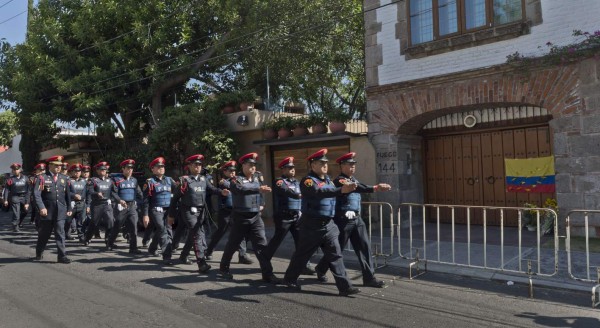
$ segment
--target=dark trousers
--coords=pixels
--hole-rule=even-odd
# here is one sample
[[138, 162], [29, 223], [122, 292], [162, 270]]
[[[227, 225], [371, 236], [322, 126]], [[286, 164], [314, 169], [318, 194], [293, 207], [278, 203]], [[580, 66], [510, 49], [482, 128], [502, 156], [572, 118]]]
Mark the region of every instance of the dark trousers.
[[86, 207], [84, 202], [76, 202], [74, 207], [72, 211], [72, 215], [69, 219], [75, 221], [77, 234], [81, 240], [84, 236], [84, 224], [86, 220], [87, 215], [86, 211]]
[[74, 205], [72, 209], [72, 215], [66, 217], [64, 231], [65, 229], [66, 240], [70, 239], [71, 230], [73, 229], [73, 223], [75, 223], [75, 227], [77, 230], [78, 237], [81, 237], [80, 231], [78, 227], [79, 223], [76, 221], [81, 220], [77, 216], [84, 216], [86, 208], [84, 202], [74, 202]]
[[145, 246], [153, 237], [155, 232], [155, 228], [153, 223], [152, 220], [150, 220], [147, 227], [145, 227], [142, 242]]
[[338, 228], [331, 220], [325, 221], [308, 217], [303, 217], [300, 225], [299, 238], [299, 242], [293, 255], [286, 271], [284, 279], [289, 282], [296, 282], [307, 262], [320, 246], [324, 254], [323, 259], [325, 260], [333, 274], [337, 288], [341, 291], [346, 291], [352, 286], [350, 281], [347, 276], [343, 261], [341, 248], [339, 242], [339, 232]]
[[163, 208], [162, 212], [155, 207], [151, 207], [149, 211], [150, 220], [153, 224], [155, 230], [154, 235], [148, 249], [149, 252], [155, 252], [158, 246], [161, 246], [162, 256], [164, 260], [171, 259], [172, 253], [172, 240], [173, 234], [171, 226], [167, 224], [168, 208]]
[[176, 224], [176, 228], [173, 233], [173, 237], [172, 246], [173, 249], [178, 249], [180, 243], [183, 239], [184, 243], [188, 239], [189, 233], [188, 225], [184, 222], [184, 218], [182, 218], [181, 210], [180, 209], [177, 213]]
[[256, 213], [245, 213], [233, 212], [231, 218], [232, 221], [230, 234], [220, 263], [220, 269], [223, 271], [228, 271], [233, 254], [238, 250], [240, 243], [244, 238], [248, 239], [252, 242], [256, 256], [259, 262], [263, 277], [264, 278], [270, 277], [273, 273], [273, 268], [269, 259], [264, 252], [267, 245], [264, 223], [260, 216], [260, 212]]
[[21, 225], [28, 212], [25, 208], [26, 198], [25, 196], [11, 196], [10, 198], [9, 205], [11, 210], [12, 216], [12, 222], [13, 226]]
[[126, 231], [129, 233], [129, 250], [132, 251], [137, 249], [137, 229], [138, 215], [136, 201], [132, 201], [127, 203], [127, 208], [123, 208], [120, 212], [115, 206], [114, 217], [115, 215], [115, 223], [113, 228], [108, 239], [108, 245], [113, 245], [117, 237], [121, 227], [125, 226]]
[[38, 225], [38, 238], [36, 248], [36, 255], [38, 256], [42, 254], [53, 231], [54, 231], [56, 246], [57, 246], [58, 258], [60, 259], [66, 256], [65, 239], [64, 227], [66, 215], [56, 208], [49, 210], [48, 216], [40, 218]]
[[298, 216], [287, 215], [284, 213], [275, 213], [274, 218], [275, 232], [268, 244], [266, 251], [268, 258], [271, 259], [289, 231], [293, 238], [296, 249], [298, 247], [299, 235]]
[[[366, 226], [362, 218], [359, 217], [351, 220], [344, 218], [336, 218], [335, 223], [338, 227], [340, 232], [339, 237], [340, 248], [345, 249], [349, 240], [357, 256], [362, 272], [363, 282], [367, 283], [374, 279], [374, 268], [368, 233]], [[324, 256], [315, 268], [317, 272], [323, 274], [327, 272], [328, 266]]]
[[[231, 216], [232, 212], [231, 209], [220, 209], [218, 215], [217, 231], [216, 229], [211, 236], [210, 241], [206, 249], [206, 253], [210, 255], [221, 239], [227, 231], [231, 225]], [[239, 256], [240, 258], [245, 256], [247, 251], [246, 248], [246, 241], [244, 238], [240, 243], [238, 248]]]
[[111, 206], [108, 202], [102, 202], [100, 203], [92, 203], [91, 208], [91, 219], [85, 233], [85, 240], [89, 241], [97, 230], [100, 224], [104, 225], [106, 229], [105, 240], [107, 240], [112, 228], [113, 228], [114, 222], [113, 210]]
[[194, 248], [195, 255], [197, 263], [200, 264], [204, 261], [206, 245], [206, 240], [204, 228], [204, 213], [202, 208], [197, 208], [197, 210], [194, 214], [188, 206], [182, 206], [180, 216], [180, 224], [185, 225], [189, 233], [188, 234], [186, 242], [180, 254], [180, 258], [186, 258], [189, 254], [192, 247]]

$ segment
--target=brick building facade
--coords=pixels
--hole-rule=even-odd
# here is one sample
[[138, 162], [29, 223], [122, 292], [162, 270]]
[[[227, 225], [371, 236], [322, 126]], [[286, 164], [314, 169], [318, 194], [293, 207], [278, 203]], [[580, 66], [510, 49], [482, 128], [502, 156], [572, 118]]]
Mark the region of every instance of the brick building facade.
[[[481, 167], [469, 174], [469, 181], [480, 185], [478, 195], [458, 198], [471, 205], [521, 206], [527, 197], [502, 195], [503, 190], [493, 183], [504, 178], [498, 171], [491, 173], [486, 157], [528, 158], [551, 154], [555, 156], [556, 178], [556, 195], [561, 211], [577, 208], [600, 209], [600, 61], [594, 58], [557, 65], [536, 65], [525, 67], [507, 64], [507, 57], [517, 52], [527, 56], [542, 56], [548, 53], [548, 41], [555, 45], [567, 45], [582, 40], [573, 36], [573, 30], [594, 32], [600, 29], [597, 18], [600, 11], [600, 1], [591, 0], [569, 1], [537, 0], [510, 1], [522, 14], [522, 18], [503, 24], [494, 24], [488, 15], [489, 23], [476, 29], [468, 30], [469, 18], [457, 32], [447, 37], [441, 37], [441, 23], [431, 25], [433, 38], [425, 42], [410, 41], [416, 38], [410, 29], [426, 10], [415, 12], [413, 7], [440, 4], [429, 0], [404, 0], [400, 1], [366, 0], [365, 5], [365, 41], [369, 137], [375, 148], [378, 179], [392, 184], [396, 191], [385, 196], [391, 203], [456, 201], [456, 188], [434, 191], [444, 181], [432, 179], [437, 156], [442, 163], [455, 162], [454, 171], [460, 168], [453, 153], [475, 149], [472, 153], [462, 153], [463, 159], [471, 155]], [[468, 9], [465, 1], [457, 0], [458, 21]], [[443, 165], [437, 169], [458, 177], [453, 181], [466, 180], [468, 176], [450, 172]], [[466, 128], [462, 120], [467, 116], [473, 117], [475, 126]], [[496, 11], [495, 2], [488, 0], [487, 12]], [[438, 8], [434, 19], [448, 12]], [[464, 145], [465, 136], [470, 136], [468, 147]], [[424, 7], [434, 11], [436, 7]], [[433, 150], [439, 148], [438, 156]]]

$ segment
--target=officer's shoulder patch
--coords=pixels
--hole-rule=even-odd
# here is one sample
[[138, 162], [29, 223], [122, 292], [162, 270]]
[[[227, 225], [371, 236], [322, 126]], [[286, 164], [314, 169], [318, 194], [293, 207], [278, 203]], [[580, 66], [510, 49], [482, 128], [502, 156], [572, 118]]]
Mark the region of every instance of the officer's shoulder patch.
[[276, 185], [279, 187], [281, 187], [283, 184], [284, 183], [282, 179], [278, 179], [276, 182]]
[[314, 183], [312, 179], [310, 178], [306, 178], [304, 181], [304, 185], [308, 187], [312, 187]]

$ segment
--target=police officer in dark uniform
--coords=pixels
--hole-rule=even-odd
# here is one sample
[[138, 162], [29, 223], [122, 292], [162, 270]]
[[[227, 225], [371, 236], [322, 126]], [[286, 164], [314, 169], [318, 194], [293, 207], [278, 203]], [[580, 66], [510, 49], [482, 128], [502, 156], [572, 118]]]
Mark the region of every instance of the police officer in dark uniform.
[[15, 232], [19, 232], [23, 220], [27, 214], [29, 209], [31, 188], [28, 177], [22, 174], [22, 168], [20, 163], [13, 163], [10, 167], [12, 171], [12, 175], [5, 181], [2, 198], [4, 199], [4, 206], [6, 207], [10, 206], [12, 214], [12, 219], [13, 229]]
[[255, 252], [261, 268], [262, 276], [263, 281], [276, 284], [281, 283], [281, 279], [277, 277], [273, 274], [273, 268], [269, 259], [264, 252], [267, 245], [264, 223], [260, 215], [262, 199], [260, 193], [271, 192], [271, 188], [266, 185], [261, 185], [259, 178], [255, 175], [256, 169], [256, 165], [257, 153], [250, 153], [241, 157], [239, 161], [242, 165], [242, 174], [236, 177], [231, 179], [230, 190], [233, 194], [232, 223], [231, 231], [220, 264], [219, 276], [228, 279], [234, 279], [229, 270], [231, 259], [234, 253], [238, 248], [241, 241], [246, 237], [252, 242]]
[[36, 205], [39, 209], [40, 214], [40, 218], [35, 260], [39, 261], [43, 259], [43, 253], [50, 235], [54, 232], [58, 255], [58, 263], [70, 264], [71, 260], [66, 256], [64, 228], [66, 217], [71, 215], [71, 202], [69, 181], [66, 176], [60, 174], [63, 156], [55, 156], [48, 159], [49, 167], [49, 173], [40, 175], [36, 180], [34, 188], [34, 193], [36, 201]]
[[114, 224], [114, 218], [112, 206], [111, 195], [113, 187], [113, 181], [109, 177], [107, 172], [110, 166], [107, 162], [102, 161], [93, 166], [96, 170], [97, 177], [92, 177], [88, 183], [87, 188], [87, 197], [91, 210], [91, 219], [85, 233], [83, 244], [88, 245], [94, 233], [102, 223], [106, 229], [105, 236], [105, 244], [107, 250], [112, 250], [112, 246], [108, 239]]
[[[341, 248], [345, 248], [349, 239], [358, 258], [360, 266], [362, 270], [363, 285], [369, 287], [382, 288], [386, 287], [385, 282], [376, 278], [374, 274], [374, 267], [368, 232], [365, 224], [361, 216], [361, 193], [371, 193], [377, 191], [389, 191], [392, 187], [387, 184], [381, 183], [374, 186], [369, 186], [358, 181], [354, 176], [356, 166], [355, 153], [351, 152], [337, 158], [336, 163], [340, 164], [341, 174], [333, 180], [336, 187], [340, 187], [349, 183], [357, 184], [356, 190], [352, 193], [341, 195], [336, 198], [336, 206], [334, 222], [340, 230], [339, 241]], [[325, 274], [328, 269], [327, 263], [323, 257], [316, 268], [317, 273], [320, 281], [327, 281]]]
[[[227, 196], [219, 195], [219, 205], [217, 229], [212, 233], [206, 252], [206, 259], [209, 260], [212, 258], [212, 254], [215, 248], [228, 229], [231, 225], [231, 216], [233, 204], [231, 192]], [[218, 186], [222, 189], [229, 189], [231, 180], [236, 176], [236, 162], [232, 160], [223, 164], [220, 168], [224, 177], [224, 178], [220, 180]], [[238, 250], [240, 264], [252, 264], [253, 262], [246, 253], [246, 241], [245, 239], [240, 242]]]
[[187, 157], [186, 161], [190, 175], [181, 176], [178, 188], [175, 188], [173, 197], [171, 201], [169, 217], [169, 225], [174, 222], [176, 204], [179, 202], [180, 221], [179, 224], [185, 224], [189, 232], [187, 240], [180, 255], [181, 262], [188, 264], [188, 255], [193, 245], [199, 271], [201, 274], [206, 272], [212, 267], [206, 263], [205, 256], [205, 246], [206, 248], [204, 225], [206, 201], [206, 192], [219, 193], [225, 196], [229, 194], [229, 190], [222, 190], [215, 188], [202, 172], [202, 164], [204, 157], [201, 153]]
[[336, 197], [356, 190], [356, 184], [346, 184], [340, 187], [336, 187], [327, 175], [328, 165], [326, 155], [328, 149], [322, 149], [307, 158], [311, 169], [308, 175], [302, 179], [300, 185], [302, 197], [302, 220], [299, 233], [299, 241], [284, 278], [286, 284], [290, 287], [299, 289], [300, 287], [297, 282], [298, 278], [309, 259], [320, 246], [323, 251], [325, 260], [328, 264], [333, 274], [340, 295], [347, 296], [361, 292], [358, 288], [353, 287], [347, 275], [343, 261], [341, 248], [339, 242], [339, 231], [333, 220], [335, 212]]
[[143, 196], [137, 180], [132, 175], [135, 164], [135, 160], [131, 159], [126, 159], [120, 163], [122, 171], [122, 175], [117, 175], [112, 178], [113, 182], [112, 187], [112, 200], [114, 201], [115, 217], [115, 224], [108, 239], [108, 244], [111, 249], [116, 248], [115, 241], [122, 226], [124, 225], [129, 234], [129, 254], [139, 254], [143, 253], [137, 248], [137, 225], [138, 219], [137, 206], [137, 202], [142, 202]]
[[163, 265], [173, 265], [172, 256], [172, 227], [168, 224], [167, 219], [172, 196], [172, 190], [175, 186], [173, 179], [164, 175], [165, 171], [165, 159], [162, 157], [158, 157], [149, 164], [154, 176], [148, 179], [143, 189], [143, 220], [146, 227], [150, 221], [153, 223], [155, 231], [154, 236], [148, 250], [150, 254], [155, 255], [157, 247], [160, 246], [162, 250]]
[[69, 167], [69, 163], [67, 162], [63, 162], [61, 166], [61, 174], [65, 175], [65, 176], [69, 177], [68, 173]]
[[[295, 178], [295, 172], [294, 157], [286, 157], [279, 163], [278, 168], [282, 170], [282, 176], [276, 179], [273, 186], [274, 200], [274, 215], [275, 233], [269, 242], [267, 249], [267, 253], [270, 259], [271, 259], [289, 231], [292, 235], [296, 247], [298, 244], [299, 221], [301, 213], [301, 195], [299, 182]], [[303, 274], [310, 275], [314, 275], [315, 271], [311, 268], [308, 262], [306, 267], [303, 271]]]
[[30, 201], [31, 223], [34, 223], [37, 231], [39, 224], [39, 209], [35, 202], [35, 196], [33, 192], [36, 180], [41, 174], [45, 173], [46, 167], [45, 163], [38, 163], [34, 168], [33, 175], [29, 177], [30, 186], [32, 191], [31, 194]]
[[78, 163], [71, 165], [68, 171], [71, 175], [70, 183], [71, 187], [72, 211], [72, 215], [68, 217], [65, 227], [66, 239], [69, 240], [70, 233], [66, 230], [71, 227], [72, 220], [74, 220], [76, 226], [77, 238], [81, 241], [83, 240], [82, 225], [86, 215], [90, 211], [87, 194], [87, 180], [81, 177], [82, 165]]

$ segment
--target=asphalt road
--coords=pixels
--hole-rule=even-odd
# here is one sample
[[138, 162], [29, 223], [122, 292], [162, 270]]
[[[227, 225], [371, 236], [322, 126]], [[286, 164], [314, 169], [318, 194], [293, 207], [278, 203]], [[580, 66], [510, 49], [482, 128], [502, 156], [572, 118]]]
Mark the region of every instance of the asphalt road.
[[[93, 240], [91, 247], [82, 247], [71, 241], [68, 246], [69, 255], [74, 261], [71, 265], [57, 264], [53, 242], [45, 254], [45, 262], [32, 262], [36, 233], [30, 225], [20, 233], [10, 232], [7, 217], [0, 214], [0, 327], [298, 327], [593, 327], [600, 327], [600, 310], [590, 308], [590, 294], [536, 288], [534, 300], [527, 297], [527, 287], [520, 285], [509, 286], [505, 284], [431, 272], [412, 281], [406, 278], [407, 272], [391, 268], [385, 269], [377, 275], [390, 283], [387, 289], [361, 288], [363, 292], [355, 297], [339, 297], [333, 283], [319, 284], [314, 277], [302, 276], [303, 291], [297, 292], [284, 287], [261, 283], [258, 265], [232, 265], [233, 281], [218, 280], [215, 272], [221, 252], [216, 252], [213, 268], [207, 275], [197, 275], [194, 265], [179, 265], [168, 268], [161, 267], [159, 258], [146, 256], [130, 257], [124, 249], [116, 252], [101, 252], [102, 240]], [[282, 276], [289, 262], [284, 257], [273, 260], [276, 274]], [[359, 288], [361, 281], [358, 271], [348, 270]]]

